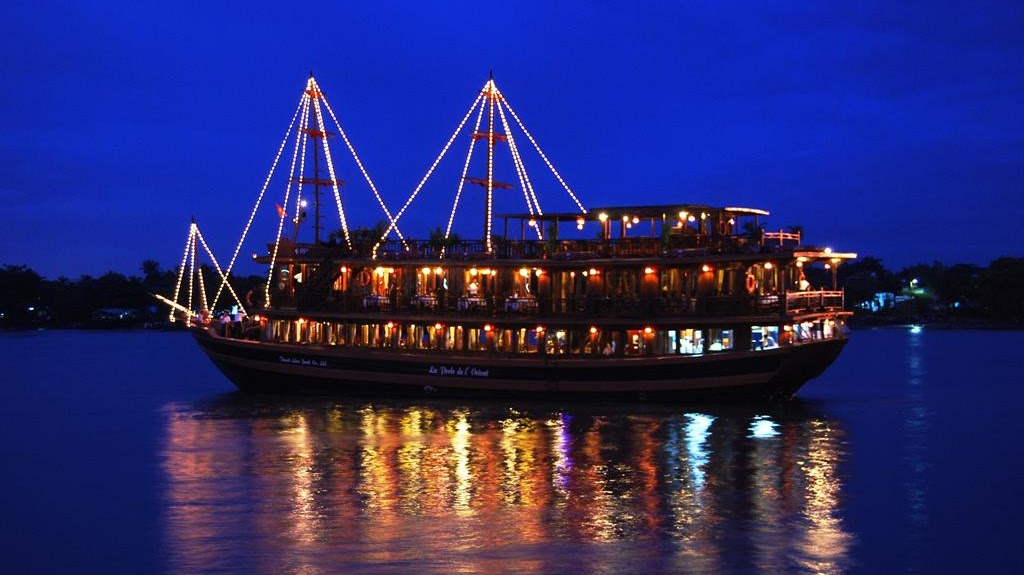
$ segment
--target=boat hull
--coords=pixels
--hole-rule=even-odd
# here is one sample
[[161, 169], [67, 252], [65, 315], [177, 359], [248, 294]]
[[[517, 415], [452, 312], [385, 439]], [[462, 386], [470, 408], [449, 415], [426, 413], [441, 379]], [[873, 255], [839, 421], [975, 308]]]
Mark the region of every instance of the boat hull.
[[224, 338], [207, 329], [197, 328], [193, 333], [199, 345], [216, 366], [240, 389], [265, 392], [462, 397], [509, 395], [542, 399], [565, 397], [600, 400], [623, 399], [755, 399], [791, 397], [805, 382], [819, 375], [838, 355], [847, 340], [833, 339], [755, 352], [734, 352], [693, 356], [563, 358], [547, 356], [517, 357], [342, 348], [261, 342]]

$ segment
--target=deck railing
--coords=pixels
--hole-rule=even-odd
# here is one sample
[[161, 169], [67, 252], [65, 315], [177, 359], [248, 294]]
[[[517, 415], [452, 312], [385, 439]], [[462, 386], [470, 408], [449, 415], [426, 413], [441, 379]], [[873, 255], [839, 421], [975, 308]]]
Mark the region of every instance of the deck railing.
[[472, 297], [448, 295], [444, 297], [426, 296], [349, 295], [336, 293], [306, 308], [297, 298], [279, 294], [271, 297], [276, 307], [295, 309], [299, 303], [299, 311], [390, 315], [396, 312], [406, 316], [432, 318], [439, 315], [490, 318], [535, 318], [539, 320], [550, 318], [620, 318], [707, 317], [780, 316], [787, 313], [842, 311], [844, 300], [843, 291], [808, 291], [777, 295], [727, 295], [694, 297], [678, 296], [644, 298], [636, 297], [617, 297], [531, 298], [484, 295]]
[[820, 290], [818, 291], [811, 291], [791, 292], [786, 294], [786, 311], [791, 313], [805, 311], [829, 311], [842, 310], [844, 305], [844, 291], [840, 290], [828, 291]]
[[[404, 242], [391, 240], [382, 244], [378, 251], [378, 256], [387, 260], [420, 259], [439, 259], [443, 251], [445, 259], [466, 260], [495, 258], [502, 259], [585, 259], [607, 257], [678, 257], [700, 253], [705, 254], [756, 253], [777, 250], [778, 246], [760, 244], [746, 236], [732, 235], [727, 236], [691, 233], [660, 238], [645, 237], [604, 239], [538, 240], [518, 240], [498, 239], [492, 242], [492, 250], [489, 254], [482, 240], [462, 240], [443, 244], [437, 241], [408, 240]], [[362, 250], [356, 248], [354, 254], [362, 254]]]

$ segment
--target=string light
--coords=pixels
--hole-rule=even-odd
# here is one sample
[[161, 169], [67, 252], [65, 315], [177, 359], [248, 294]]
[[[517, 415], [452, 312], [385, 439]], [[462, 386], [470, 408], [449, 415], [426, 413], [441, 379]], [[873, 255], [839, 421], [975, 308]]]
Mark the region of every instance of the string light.
[[490, 87], [489, 93], [488, 116], [489, 120], [488, 131], [487, 181], [485, 215], [486, 220], [485, 225], [485, 244], [487, 254], [493, 251], [491, 236], [492, 225], [493, 181], [494, 126], [494, 105], [495, 89], [493, 80], [489, 80], [487, 85]]
[[[189, 230], [181, 263], [179, 267], [179, 271], [173, 295], [173, 301], [177, 303], [184, 277], [186, 266], [191, 249], [192, 244], [194, 240], [194, 234], [193, 230], [195, 225], [193, 221], [189, 226]], [[169, 313], [169, 321], [174, 322], [173, 309]]]
[[[449, 238], [454, 221], [455, 214], [460, 201], [462, 192], [464, 188], [469, 167], [473, 151], [475, 147], [476, 139], [471, 138], [459, 183], [457, 189], [455, 198], [446, 228], [444, 237], [446, 241]], [[482, 97], [478, 102], [481, 102], [474, 127], [473, 134], [478, 133], [482, 120], [484, 108]], [[444, 249], [442, 249], [442, 257], [444, 254]], [[470, 113], [473, 111], [471, 107]]]
[[[404, 242], [404, 238], [401, 233], [394, 218], [388, 209], [371, 178], [362, 163], [353, 145], [352, 145], [325, 96], [321, 91], [320, 96], [339, 133], [350, 152], [358, 168], [367, 182], [375, 198], [393, 226], [400, 240]], [[315, 83], [311, 77], [310, 81]]]
[[[222, 285], [227, 287], [239, 308], [243, 313], [247, 313], [244, 308], [240, 299], [228, 281], [228, 276], [222, 268], [211, 250], [202, 234], [196, 225], [195, 232], [200, 244], [202, 245], [206, 253], [209, 257], [215, 269], [218, 273], [222, 281]], [[218, 297], [213, 299], [212, 305], [216, 307]]]
[[[253, 208], [250, 213], [249, 217], [227, 268], [228, 274], [236, 262], [237, 257], [250, 229], [256, 214], [275, 171], [292, 129], [307, 98], [304, 92], [295, 111], [276, 154], [273, 162]], [[268, 281], [267, 296], [266, 302], [269, 302], [269, 283]], [[222, 285], [218, 290], [218, 295], [223, 288]]]
[[332, 189], [339, 214], [340, 221], [347, 246], [351, 249], [352, 245], [346, 218], [340, 195], [340, 191], [337, 178], [333, 164], [333, 160], [328, 140], [320, 106], [320, 98], [312, 100], [313, 108], [318, 128], [323, 136], [323, 147]]
[[529, 140], [552, 173], [584, 214], [588, 212], [583, 205], [569, 187], [539, 146], [536, 141], [515, 112], [508, 100], [501, 96], [504, 103], [510, 113]]
[[[532, 216], [536, 210], [537, 215], [544, 215], [538, 199], [515, 140], [513, 132], [507, 121], [500, 99], [497, 106], [507, 138], [515, 167], [523, 188], [524, 197], [529, 211]], [[538, 238], [543, 240], [543, 231], [540, 227], [535, 227]]]
[[422, 188], [425, 183], [453, 143], [476, 107], [477, 103], [484, 97], [480, 93], [474, 100], [466, 114], [460, 122], [443, 148], [409, 197], [396, 215], [394, 221], [385, 232], [381, 239], [373, 248], [373, 255], [376, 256], [376, 251], [380, 244], [401, 217]]
[[[296, 131], [295, 140], [295, 144], [288, 181], [285, 188], [284, 205], [287, 205], [291, 189], [291, 181], [295, 179], [295, 166], [300, 144], [302, 131], [309, 128], [307, 119], [310, 103], [310, 99], [308, 95], [304, 93], [303, 97], [302, 118], [299, 129]], [[271, 255], [270, 265], [268, 267], [268, 277], [265, 287], [265, 300], [268, 306], [271, 302], [270, 295], [270, 287], [273, 282], [273, 275], [279, 251], [280, 241], [283, 229], [285, 215], [283, 212], [279, 217], [278, 227], [275, 238], [274, 246]]]

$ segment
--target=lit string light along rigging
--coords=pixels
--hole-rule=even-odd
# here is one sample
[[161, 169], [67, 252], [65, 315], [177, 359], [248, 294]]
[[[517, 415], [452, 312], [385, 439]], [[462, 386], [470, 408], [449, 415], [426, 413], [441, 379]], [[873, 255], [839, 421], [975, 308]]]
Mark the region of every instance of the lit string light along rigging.
[[[443, 238], [447, 244], [450, 237], [456, 213], [461, 200], [464, 184], [468, 182], [480, 185], [485, 189], [484, 245], [487, 253], [493, 252], [491, 241], [493, 225], [493, 193], [495, 188], [509, 189], [513, 185], [494, 181], [494, 163], [495, 143], [499, 141], [508, 143], [516, 175], [523, 189], [523, 195], [529, 214], [539, 216], [544, 214], [513, 132], [512, 126], [505, 114], [506, 110], [532, 145], [553, 175], [579, 209], [581, 215], [587, 214], [587, 210], [555, 168], [532, 135], [525, 126], [491, 78], [486, 83], [452, 134], [417, 185], [396, 214], [391, 226], [382, 235], [374, 247], [373, 253], [375, 258], [380, 246], [387, 238], [391, 231], [423, 189], [425, 185], [475, 112], [477, 116], [472, 132], [465, 162], [457, 187]], [[486, 170], [486, 178], [471, 178], [467, 176], [476, 141], [484, 138], [488, 139]], [[485, 107], [488, 115], [488, 132], [480, 132]], [[531, 217], [531, 224], [539, 239], [543, 239], [544, 232]], [[495, 132], [495, 113], [504, 133]], [[442, 247], [439, 257], [444, 258], [445, 252]]]

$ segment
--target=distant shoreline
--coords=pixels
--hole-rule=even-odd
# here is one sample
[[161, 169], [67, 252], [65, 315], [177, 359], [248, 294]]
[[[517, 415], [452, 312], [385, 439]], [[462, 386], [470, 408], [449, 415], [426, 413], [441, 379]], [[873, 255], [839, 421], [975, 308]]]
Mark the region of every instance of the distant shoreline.
[[1006, 320], [1002, 321], [985, 318], [933, 318], [929, 319], [910, 316], [888, 317], [860, 317], [855, 315], [846, 323], [850, 328], [855, 330], [888, 327], [903, 327], [920, 326], [935, 329], [947, 329], [1007, 331], [1024, 330], [1024, 322]]

